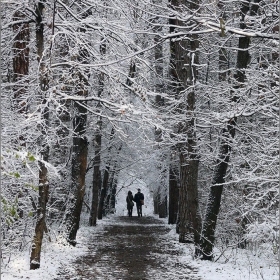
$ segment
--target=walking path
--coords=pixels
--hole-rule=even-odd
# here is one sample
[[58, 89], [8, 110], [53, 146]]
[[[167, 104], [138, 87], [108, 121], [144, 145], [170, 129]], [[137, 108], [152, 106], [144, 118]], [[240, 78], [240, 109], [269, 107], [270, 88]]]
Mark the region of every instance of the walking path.
[[197, 269], [190, 266], [181, 260], [184, 253], [180, 246], [169, 237], [168, 233], [171, 229], [160, 220], [152, 217], [121, 217], [119, 216], [105, 224], [103, 230], [94, 232], [94, 234], [88, 237], [88, 253], [85, 255], [75, 260], [75, 262], [68, 267], [61, 268], [59, 276], [53, 280], [63, 280], [67, 279], [76, 280], [152, 280], [156, 279], [173, 280], [183, 279], [190, 280], [199, 280], [197, 273]]

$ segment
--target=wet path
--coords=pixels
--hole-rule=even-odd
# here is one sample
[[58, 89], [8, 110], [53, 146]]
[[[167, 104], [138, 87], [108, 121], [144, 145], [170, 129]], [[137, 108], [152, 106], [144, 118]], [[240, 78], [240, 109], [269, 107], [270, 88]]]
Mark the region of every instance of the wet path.
[[89, 237], [88, 242], [88, 253], [84, 256], [77, 259], [73, 264], [70, 270], [66, 268], [61, 268], [60, 276], [54, 280], [68, 279], [75, 280], [82, 280], [86, 279], [99, 280], [152, 280], [157, 279], [174, 280], [180, 279], [199, 280], [196, 269], [191, 267], [179, 261], [183, 253], [174, 242], [170, 241], [168, 237], [169, 228], [161, 221], [152, 217], [116, 217], [114, 223], [105, 225], [103, 230]]

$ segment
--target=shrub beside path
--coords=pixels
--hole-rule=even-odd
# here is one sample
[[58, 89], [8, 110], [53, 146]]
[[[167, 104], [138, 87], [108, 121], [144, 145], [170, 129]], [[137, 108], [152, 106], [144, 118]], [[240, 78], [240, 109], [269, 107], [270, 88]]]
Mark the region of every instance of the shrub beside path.
[[128, 217], [116, 216], [112, 221], [105, 224], [103, 230], [94, 232], [87, 240], [88, 252], [83, 256], [78, 258], [68, 267], [64, 267], [60, 269], [59, 276], [53, 280], [69, 279], [75, 280], [156, 280], [154, 279], [175, 280], [181, 279], [190, 280], [199, 280], [198, 272], [196, 268], [192, 267], [180, 259], [185, 255], [183, 251], [168, 235], [170, 228], [160, 220], [150, 216], [140, 217]]

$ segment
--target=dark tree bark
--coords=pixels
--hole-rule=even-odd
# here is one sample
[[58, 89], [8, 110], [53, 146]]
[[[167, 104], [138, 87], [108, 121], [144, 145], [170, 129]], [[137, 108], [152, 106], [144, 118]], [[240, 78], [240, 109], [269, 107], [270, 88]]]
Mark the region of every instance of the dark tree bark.
[[[82, 103], [75, 102], [74, 106], [76, 113], [73, 120], [74, 134], [73, 139], [72, 154], [72, 158], [71, 181], [68, 206], [66, 212], [64, 221], [66, 228], [66, 238], [69, 244], [76, 246], [76, 235], [79, 228], [80, 218], [85, 190], [85, 179], [87, 163], [88, 144], [87, 139], [85, 135], [86, 131], [87, 114], [87, 110], [85, 107], [85, 102], [80, 102]], [[87, 97], [87, 91], [80, 91], [78, 95]]]
[[117, 184], [117, 180], [118, 182], [117, 176], [114, 176], [112, 183], [110, 199], [109, 203], [110, 207], [109, 211], [111, 212], [109, 213], [115, 213], [116, 203], [116, 198]]
[[[217, 218], [219, 213], [223, 188], [224, 178], [226, 174], [230, 157], [231, 147], [231, 142], [235, 135], [235, 131], [236, 117], [233, 117], [228, 123], [227, 128], [223, 130], [221, 135], [222, 139], [220, 150], [212, 181], [208, 200], [206, 208], [206, 212], [203, 224], [201, 243], [202, 260], [213, 260], [213, 248], [215, 240], [215, 231], [217, 222]], [[236, 72], [234, 76], [236, 84], [234, 85], [234, 89], [238, 89], [243, 86], [246, 77], [245, 72], [250, 60], [250, 57], [248, 49], [250, 44], [250, 37], [239, 37], [239, 49], [237, 53]], [[250, 9], [250, 1], [242, 2], [241, 13], [241, 19], [240, 28], [243, 29], [247, 26], [244, 21], [246, 15]], [[254, 4], [251, 7], [250, 16], [255, 15], [259, 6]], [[239, 98], [234, 96], [234, 91], [232, 101], [237, 103]]]
[[100, 170], [101, 158], [101, 140], [102, 142], [101, 132], [102, 120], [99, 120], [97, 124], [98, 130], [96, 133], [94, 140], [94, 148], [95, 152], [93, 164], [93, 180], [92, 193], [91, 208], [89, 221], [89, 225], [92, 226], [96, 226], [97, 216], [98, 204], [98, 200], [99, 190], [101, 187], [101, 174]]
[[[83, 202], [85, 191], [85, 179], [87, 166], [88, 144], [86, 136], [87, 122], [87, 116], [88, 112], [86, 107], [87, 103], [86, 101], [74, 101], [73, 134], [72, 152], [71, 165], [71, 179], [66, 210], [63, 222], [65, 232], [63, 233], [68, 243], [74, 246], [76, 245], [76, 237], [80, 222], [80, 218]], [[78, 72], [77, 73], [78, 82], [76, 86], [77, 90], [77, 95], [83, 97], [87, 97], [88, 93], [87, 89], [88, 83], [88, 78], [84, 73]], [[79, 55], [78, 60], [82, 63], [86, 63], [88, 56], [86, 49], [81, 49]]]
[[[171, 159], [171, 163], [169, 167], [169, 221], [172, 225], [172, 223], [176, 223], [176, 233], [179, 234], [179, 190], [178, 186], [180, 173], [179, 170], [179, 162], [177, 154], [178, 154], [175, 146], [172, 146], [170, 153]], [[178, 43], [171, 40], [170, 43], [170, 59], [169, 68], [170, 66], [169, 74], [171, 82], [170, 85], [170, 91], [171, 95], [176, 97], [180, 89], [179, 78], [177, 73], [176, 56], [176, 51]], [[177, 21], [170, 19], [169, 21], [170, 25], [173, 25], [177, 24]], [[170, 33], [174, 33], [176, 27], [172, 26], [170, 28]], [[179, 4], [174, 1], [170, 1], [170, 4], [172, 5]], [[175, 174], [179, 177], [174, 181]]]
[[[116, 152], [113, 155], [108, 161], [105, 168], [103, 178], [102, 187], [98, 208], [98, 219], [100, 219], [110, 211], [110, 202], [112, 190], [113, 183], [115, 176], [117, 176], [118, 172], [116, 172], [118, 163], [118, 156], [122, 148], [122, 145], [120, 145]], [[113, 145], [112, 144], [115, 138], [115, 130], [116, 129], [112, 128], [110, 136], [110, 145], [108, 149], [108, 155], [112, 154], [112, 149], [114, 149]]]
[[[111, 164], [114, 165], [116, 160], [113, 160], [110, 158], [107, 163], [105, 168], [103, 176], [102, 185], [99, 201], [98, 208], [98, 219], [102, 219], [103, 215], [105, 215], [105, 211], [106, 205], [105, 198], [106, 198], [108, 194], [109, 180], [109, 176], [111, 172]], [[111, 154], [112, 146], [112, 142], [115, 136], [115, 132], [114, 128], [112, 128], [110, 136], [110, 145], [108, 149], [108, 153], [109, 155]], [[114, 156], [117, 157], [117, 155]]]
[[[154, 201], [154, 205], [157, 204], [154, 210], [159, 216], [159, 218], [167, 218], [167, 203], [166, 168], [162, 164], [162, 162], [166, 161], [167, 153], [162, 146], [156, 145], [155, 149], [157, 149], [159, 154], [157, 168], [159, 172], [159, 179], [156, 193], [157, 191], [156, 201]], [[154, 56], [155, 68], [153, 80], [154, 82], [154, 87], [157, 94], [155, 98], [155, 105], [159, 112], [161, 111], [164, 105], [164, 99], [161, 94], [164, 88], [163, 55], [163, 47], [160, 41], [161, 39], [159, 35], [155, 35], [154, 40], [156, 45], [154, 49]], [[156, 24], [154, 28], [154, 33], [162, 33], [162, 27], [160, 24], [160, 19], [156, 16], [153, 21]], [[159, 127], [155, 127], [155, 141], [159, 143], [162, 142], [162, 131]], [[154, 5], [162, 5], [162, 0], [153, 0]]]
[[166, 218], [167, 216], [167, 195], [165, 191], [164, 193], [159, 196], [161, 196], [158, 207], [159, 211], [159, 218]]
[[[27, 86], [28, 82], [27, 77], [29, 70], [29, 46], [30, 32], [28, 23], [22, 23], [13, 25], [13, 30], [15, 34], [13, 46], [13, 64], [14, 84], [15, 82], [14, 89], [14, 104], [15, 110], [21, 113], [26, 113], [27, 109], [26, 94], [28, 88]], [[18, 21], [26, 19], [26, 16], [22, 12], [18, 11], [14, 13], [14, 20]]]
[[179, 193], [178, 182], [179, 171], [178, 170], [173, 164], [170, 165], [169, 174], [169, 206], [168, 223], [171, 224], [176, 224], [178, 216]]
[[207, 204], [206, 211], [202, 232], [201, 245], [202, 259], [207, 260], [212, 260], [213, 256], [213, 252], [212, 252], [215, 239], [215, 231], [217, 219], [218, 214], [220, 209], [221, 197], [223, 189], [224, 178], [226, 174], [227, 169], [230, 156], [231, 148], [231, 140], [235, 134], [235, 119], [232, 119], [229, 123], [227, 129], [224, 129], [222, 133], [222, 141], [220, 149], [219, 155], [214, 172], [214, 176], [212, 180], [209, 196]]
[[103, 215], [104, 215], [105, 205], [105, 200], [107, 192], [108, 183], [109, 179], [109, 174], [110, 166], [106, 166], [108, 167], [104, 170], [104, 174], [103, 178], [101, 191], [99, 200], [98, 209], [98, 219], [102, 219]]
[[[13, 108], [14, 112], [18, 112], [24, 117], [26, 116], [28, 103], [27, 105], [28, 84], [29, 60], [29, 44], [30, 36], [29, 23], [15, 23], [13, 26], [14, 35], [13, 44], [13, 80], [14, 84], [13, 89], [14, 95], [12, 100], [13, 104]], [[15, 11], [13, 19], [15, 22], [27, 20], [25, 14], [19, 11]], [[20, 131], [19, 137], [15, 140], [19, 146], [26, 146], [25, 138], [22, 132]], [[22, 208], [22, 203], [19, 199], [18, 206], [19, 206], [17, 211], [20, 218], [22, 218], [24, 212]], [[19, 191], [17, 195], [18, 198], [24, 197], [22, 191]]]
[[[115, 213], [116, 209], [115, 210], [116, 200], [117, 187], [118, 181], [118, 176], [120, 171], [117, 167], [117, 165], [116, 163], [113, 171], [111, 175], [111, 178], [109, 184], [110, 193], [109, 202], [109, 208], [108, 212], [112, 214]], [[121, 147], [120, 150], [122, 147], [121, 145]]]
[[[31, 254], [30, 261], [30, 269], [36, 269], [40, 268], [40, 260], [42, 243], [43, 239], [44, 231], [47, 232], [46, 223], [46, 209], [49, 196], [48, 170], [45, 165], [43, 161], [39, 161], [39, 193], [37, 207], [37, 212], [36, 214], [37, 218], [35, 228], [35, 234], [33, 238]], [[44, 149], [41, 153], [44, 161], [48, 162], [49, 152], [49, 147], [45, 144], [43, 148]], [[49, 113], [48, 114], [48, 109], [46, 106], [45, 113], [45, 118], [47, 118]], [[43, 130], [42, 133], [44, 136]]]
[[115, 211], [114, 210], [115, 207], [112, 207], [112, 199], [115, 200], [116, 189], [114, 189], [115, 185], [114, 187], [113, 183], [115, 179], [115, 176], [117, 176], [116, 167], [117, 167], [117, 163], [115, 162], [114, 166], [111, 169], [109, 175], [108, 185], [107, 189], [106, 200], [104, 207], [104, 210], [103, 215], [106, 216], [106, 215], [111, 213], [112, 215]]
[[[189, 157], [186, 161], [186, 156], [182, 152], [180, 156], [180, 161], [181, 169], [180, 167], [181, 184], [179, 194], [180, 206], [179, 204], [180, 213], [179, 236], [179, 242], [186, 243], [190, 242], [198, 245], [200, 240], [200, 236], [201, 222], [200, 216], [198, 212], [199, 205], [198, 204], [198, 192], [197, 188], [198, 170], [198, 165], [199, 161], [197, 160], [195, 155]], [[188, 149], [188, 153], [193, 153], [192, 149]]]
[[[102, 117], [99, 117], [96, 128], [97, 127], [94, 138], [94, 148], [95, 152], [93, 164], [94, 164], [93, 177], [92, 193], [91, 208], [89, 222], [89, 226], [96, 226], [97, 218], [100, 218], [99, 211], [99, 207], [100, 209], [99, 202], [100, 202], [99, 193], [100, 191], [100, 197], [103, 197], [101, 188], [102, 184], [100, 167], [101, 161], [101, 155], [102, 133]], [[100, 72], [98, 77], [99, 83], [98, 93], [98, 97], [101, 97], [104, 89], [104, 80], [105, 78], [104, 73]], [[105, 39], [103, 37], [102, 42], [100, 47], [100, 51], [101, 55], [105, 55], [106, 51], [106, 44], [103, 40]], [[101, 103], [97, 103], [97, 112], [99, 112], [101, 107]]]
[[[41, 153], [43, 161], [39, 161], [39, 192], [37, 208], [37, 218], [35, 228], [35, 234], [33, 238], [31, 251], [30, 262], [30, 269], [36, 269], [40, 268], [40, 261], [41, 249], [44, 232], [46, 229], [46, 225], [45, 221], [46, 217], [46, 208], [48, 200], [49, 195], [48, 170], [44, 162], [47, 162], [49, 157], [49, 147], [45, 140], [47, 132], [46, 132], [49, 125], [49, 110], [47, 100], [45, 96], [42, 96], [43, 98], [41, 116], [42, 114], [42, 123], [41, 132], [42, 134]], [[41, 1], [36, 8], [36, 42], [38, 58], [40, 65], [40, 86], [41, 94], [44, 95], [48, 89], [48, 82], [47, 73], [44, 72], [45, 67], [43, 62], [44, 40], [44, 32], [43, 15], [44, 5]]]
[[154, 210], [154, 214], [157, 215], [159, 214], [159, 207], [158, 209], [159, 203], [159, 190], [157, 187], [155, 190], [154, 188], [153, 196]]
[[131, 60], [129, 72], [128, 79], [127, 77], [126, 85], [130, 86], [128, 87], [132, 86], [133, 83], [132, 80], [135, 76], [136, 70], [136, 65], [134, 61], [132, 60]]
[[[196, 151], [196, 136], [194, 124], [195, 122], [195, 88], [197, 73], [196, 66], [198, 63], [198, 40], [197, 35], [190, 35], [186, 38], [179, 41], [171, 42], [171, 74], [176, 85], [176, 94], [178, 98], [183, 94], [187, 94], [187, 99], [186, 104], [181, 104], [178, 110], [180, 114], [185, 114], [187, 120], [179, 123], [177, 132], [188, 140], [184, 143], [180, 144], [178, 147], [180, 162], [180, 179], [179, 202], [179, 242], [193, 242], [198, 248], [200, 238], [201, 220], [198, 208], [198, 193], [197, 189], [198, 167], [199, 162]], [[194, 11], [198, 9], [198, 1], [192, 2], [187, 1], [171, 0], [170, 4], [173, 9], [179, 11], [185, 6]], [[170, 23], [172, 25], [170, 32], [176, 32], [174, 25], [179, 29], [184, 24], [177, 19], [171, 19]]]
[[[63, 222], [65, 232], [64, 233], [66, 240], [69, 244], [75, 246], [76, 244], [76, 237], [80, 224], [80, 217], [82, 209], [85, 191], [85, 178], [87, 169], [88, 141], [86, 136], [87, 124], [87, 117], [88, 113], [86, 101], [74, 101], [73, 132], [72, 154], [71, 163], [71, 180], [68, 197], [68, 201]], [[86, 98], [88, 95], [88, 90], [89, 82], [88, 84], [89, 75], [87, 71], [84, 72], [79, 70], [73, 73], [75, 79], [77, 79], [77, 84], [75, 85], [76, 95]], [[79, 53], [76, 59], [82, 64], [88, 64], [89, 52], [84, 46], [80, 46]], [[78, 32], [82, 33], [86, 32], [85, 28], [80, 28]], [[82, 16], [85, 18], [90, 14], [90, 10]]]

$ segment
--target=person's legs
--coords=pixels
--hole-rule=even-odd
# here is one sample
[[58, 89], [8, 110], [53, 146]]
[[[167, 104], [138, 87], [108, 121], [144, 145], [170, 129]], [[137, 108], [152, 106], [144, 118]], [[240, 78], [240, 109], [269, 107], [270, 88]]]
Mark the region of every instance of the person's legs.
[[140, 205], [139, 210], [140, 215], [142, 218], [142, 205]]
[[137, 212], [139, 218], [140, 216], [140, 209], [141, 205], [137, 204]]

